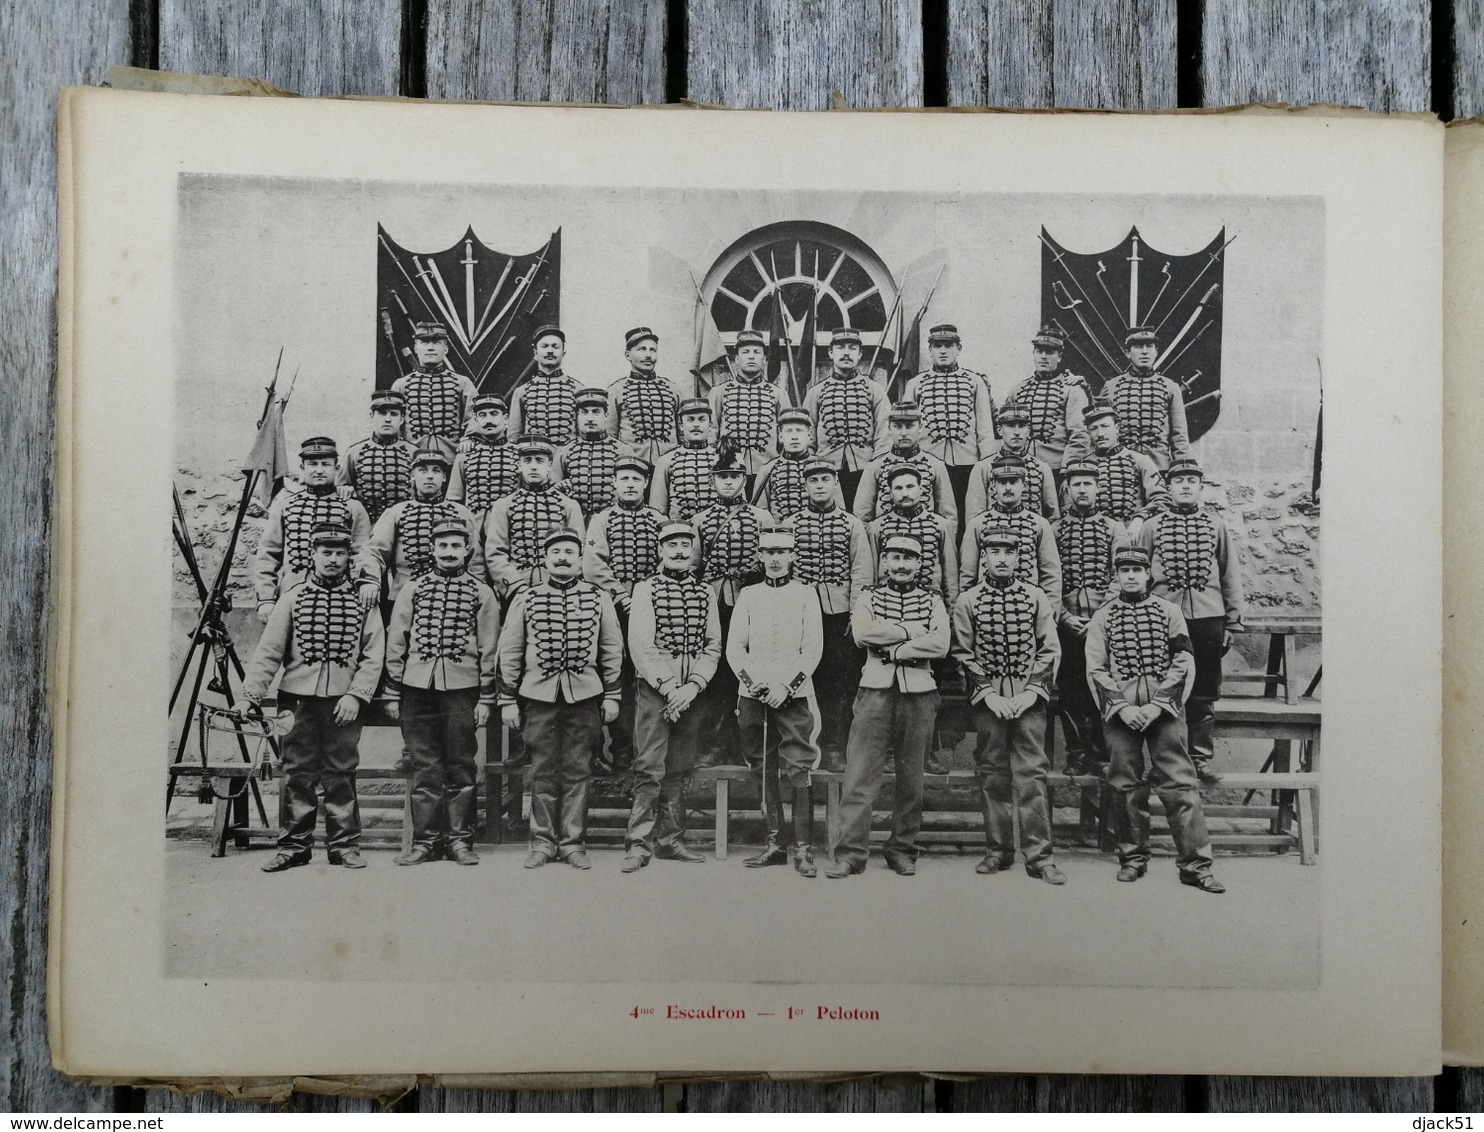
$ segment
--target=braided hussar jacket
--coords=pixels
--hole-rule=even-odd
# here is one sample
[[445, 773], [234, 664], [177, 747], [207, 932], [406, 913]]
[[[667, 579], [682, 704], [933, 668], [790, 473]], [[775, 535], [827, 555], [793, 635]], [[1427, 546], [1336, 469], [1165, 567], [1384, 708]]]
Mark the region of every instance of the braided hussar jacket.
[[479, 535], [479, 522], [465, 506], [442, 499], [433, 501], [410, 499], [395, 505], [382, 514], [357, 560], [357, 573], [364, 580], [379, 582], [386, 578], [389, 595], [393, 601], [408, 583], [434, 569], [431, 532], [437, 522], [447, 519], [459, 519], [468, 530], [471, 550], [467, 565], [468, 572], [476, 577], [483, 577], [485, 572], [484, 556]]
[[[756, 480], [752, 502], [766, 510], [779, 524], [806, 507], [806, 499], [803, 466], [811, 458], [808, 452], [796, 455], [781, 452], [778, 456], [765, 465]], [[837, 486], [835, 492], [836, 504], [843, 507], [843, 495]]]
[[611, 595], [630, 595], [639, 581], [653, 574], [658, 567], [658, 533], [666, 519], [660, 512], [642, 503], [632, 507], [618, 503], [596, 514], [588, 528], [583, 557], [583, 576], [590, 582]]
[[718, 500], [692, 518], [699, 536], [700, 579], [715, 590], [720, 601], [727, 606], [733, 606], [743, 585], [752, 582], [761, 571], [758, 549], [761, 530], [774, 524], [767, 511], [739, 500], [729, 504]]
[[1186, 621], [1173, 603], [1149, 594], [1131, 601], [1122, 594], [1105, 604], [1091, 619], [1086, 634], [1087, 679], [1104, 718], [1111, 719], [1124, 707], [1154, 703], [1171, 716], [1178, 717], [1194, 681], [1194, 662]]
[[956, 528], [940, 515], [930, 512], [920, 503], [909, 512], [890, 509], [866, 528], [873, 555], [873, 576], [877, 586], [888, 586], [882, 548], [889, 537], [903, 534], [915, 536], [920, 540], [923, 550], [919, 578], [920, 585], [942, 597], [946, 607], [951, 608], [959, 593], [959, 570], [957, 553], [954, 544]]
[[637, 583], [630, 615], [628, 646], [637, 675], [663, 695], [689, 682], [703, 691], [715, 673], [722, 649], [718, 607], [715, 591], [688, 571], [676, 575], [667, 568]]
[[653, 464], [678, 444], [678, 409], [682, 394], [675, 384], [657, 374], [647, 376], [632, 372], [609, 387], [610, 404], [608, 430], [616, 438], [626, 453], [641, 457]]
[[816, 589], [822, 612], [827, 615], [850, 613], [857, 595], [874, 581], [874, 561], [865, 527], [857, 518], [832, 503], [823, 511], [810, 505], [782, 522], [782, 526], [792, 529], [796, 540], [793, 573], [800, 582]]
[[282, 668], [281, 690], [295, 695], [338, 698], [347, 694], [369, 703], [381, 678], [386, 638], [379, 608], [362, 609], [356, 586], [347, 573], [329, 584], [315, 575], [288, 590], [274, 608], [245, 671], [244, 696], [256, 702], [267, 695], [273, 676]]
[[621, 451], [617, 440], [605, 433], [597, 436], [578, 435], [571, 443], [557, 452], [553, 472], [553, 479], [559, 490], [577, 501], [585, 517], [590, 517], [615, 502], [614, 472]]
[[497, 594], [505, 598], [515, 586], [535, 584], [545, 579], [543, 538], [554, 529], [569, 528], [581, 535], [586, 530], [582, 513], [576, 501], [549, 486], [533, 489], [523, 485], [491, 506], [484, 523], [483, 538], [490, 584]]
[[813, 588], [791, 577], [777, 581], [770, 579], [741, 589], [731, 621], [725, 648], [726, 660], [738, 679], [740, 695], [759, 700], [758, 690], [764, 686], [781, 685], [789, 689], [791, 698], [814, 698], [812, 676], [822, 659], [823, 635], [820, 605]]
[[515, 391], [511, 397], [507, 434], [513, 437], [526, 433], [535, 433], [545, 437], [558, 448], [571, 442], [575, 435], [575, 398], [580, 387], [577, 380], [559, 370], [550, 374], [536, 373]]
[[960, 594], [984, 579], [981, 537], [988, 528], [1003, 526], [1013, 528], [1019, 536], [1017, 579], [1039, 588], [1045, 593], [1055, 613], [1059, 616], [1062, 590], [1062, 568], [1054, 534], [1049, 523], [1041, 516], [1022, 506], [1012, 513], [992, 508], [971, 520], [967, 526], [960, 547], [959, 570]]
[[460, 442], [451, 470], [446, 498], [464, 504], [470, 511], [481, 515], [499, 498], [513, 491], [519, 482], [518, 458], [512, 445], [504, 441], [495, 442], [477, 434], [468, 436]]
[[[1027, 475], [1023, 499], [1026, 506], [1053, 521], [1059, 513], [1059, 503], [1056, 492], [1055, 478], [1050, 466], [1030, 451], [1014, 452], [1007, 446], [1002, 444], [994, 456], [1005, 453], [1019, 456], [1025, 463]], [[965, 514], [971, 518], [991, 506], [993, 497], [993, 456], [977, 464], [971, 472], [965, 495]]]
[[950, 625], [947, 608], [940, 594], [913, 584], [902, 589], [890, 582], [866, 588], [857, 600], [851, 615], [851, 633], [857, 645], [868, 650], [860, 680], [860, 688], [893, 688], [906, 693], [934, 692], [937, 686], [929, 661], [947, 656], [950, 646]]
[[958, 527], [958, 512], [946, 466], [939, 458], [917, 446], [909, 450], [892, 448], [867, 464], [856, 492], [852, 509], [858, 518], [867, 523], [891, 511], [893, 506], [889, 481], [893, 471], [907, 464], [916, 468], [922, 473], [920, 497], [928, 509], [945, 518], [956, 532]]
[[709, 443], [697, 445], [687, 442], [666, 452], [655, 465], [650, 492], [650, 502], [658, 510], [677, 521], [690, 521], [694, 515], [715, 500], [715, 492], [711, 472], [717, 458], [717, 449]]
[[511, 602], [499, 641], [500, 705], [516, 704], [518, 697], [550, 703], [578, 703], [600, 695], [616, 703], [619, 699], [624, 644], [616, 611], [610, 596], [578, 577], [561, 580], [548, 579], [521, 590]]
[[1014, 389], [1007, 399], [1006, 405], [1014, 404], [1026, 410], [1031, 416], [1031, 437], [1037, 456], [1053, 468], [1061, 468], [1065, 460], [1084, 458], [1091, 448], [1083, 417], [1088, 405], [1088, 389], [1084, 378], [1065, 372], [1050, 375], [1034, 374]]
[[361, 552], [371, 535], [371, 523], [360, 501], [346, 497], [348, 492], [331, 485], [322, 490], [305, 487], [298, 490], [283, 490], [272, 500], [250, 570], [258, 604], [276, 601], [282, 592], [308, 578], [312, 569], [312, 550], [309, 539], [314, 525], [333, 521], [350, 528], [352, 557]]
[[1112, 559], [1114, 549], [1129, 542], [1125, 527], [1098, 509], [1084, 515], [1068, 509], [1052, 526], [1061, 565], [1063, 586], [1061, 616], [1073, 615], [1087, 619], [1113, 595], [1115, 574]]
[[1046, 593], [1017, 579], [1001, 586], [988, 579], [962, 593], [953, 609], [953, 657], [963, 665], [970, 688], [971, 703], [986, 691], [1009, 699], [1027, 690], [1048, 701], [1060, 655], [1060, 643], [1055, 627], [1055, 613]]
[[1186, 619], [1223, 617], [1226, 630], [1240, 630], [1244, 611], [1244, 600], [1240, 572], [1225, 522], [1198, 505], [1183, 511], [1173, 507], [1149, 518], [1141, 528], [1136, 542], [1152, 552], [1152, 592], [1175, 603]]
[[975, 464], [993, 453], [996, 435], [995, 408], [991, 388], [985, 375], [970, 370], [956, 368], [943, 371], [932, 369], [918, 374], [907, 383], [904, 392], [905, 398], [916, 403], [921, 410], [925, 437], [923, 446], [946, 465], [961, 466]]
[[747, 475], [756, 475], [766, 463], [777, 455], [777, 420], [781, 411], [788, 406], [788, 399], [781, 389], [760, 375], [754, 380], [739, 378], [716, 385], [708, 394], [718, 437], [730, 437]]
[[857, 372], [850, 375], [832, 374], [808, 390], [803, 406], [815, 423], [813, 436], [815, 450], [820, 458], [827, 459], [843, 470], [861, 471], [887, 441], [889, 404], [885, 389], [875, 381]]
[[1098, 501], [1100, 509], [1126, 525], [1135, 517], [1144, 517], [1168, 505], [1168, 496], [1159, 470], [1152, 458], [1141, 452], [1135, 452], [1121, 444], [1103, 451], [1094, 450], [1093, 458], [1098, 464]]
[[455, 372], [444, 363], [435, 369], [418, 369], [393, 383], [392, 390], [404, 394], [406, 399], [405, 434], [415, 445], [433, 446], [433, 440], [450, 457], [461, 434], [477, 390], [470, 378]]
[[348, 449], [337, 478], [337, 483], [350, 487], [367, 512], [370, 522], [374, 524], [383, 512], [391, 506], [411, 496], [410, 468], [415, 449], [407, 440], [397, 438], [384, 442], [374, 436], [357, 442]]
[[399, 699], [402, 687], [441, 691], [453, 691], [479, 687], [479, 702], [492, 705], [496, 702], [497, 650], [500, 629], [498, 603], [491, 589], [465, 570], [446, 572], [436, 568], [403, 588], [393, 607], [387, 647], [388, 699]]
[[1113, 404], [1118, 413], [1122, 440], [1129, 447], [1150, 456], [1161, 470], [1167, 468], [1173, 459], [1189, 457], [1191, 451], [1183, 391], [1176, 382], [1158, 373], [1139, 375], [1127, 371], [1108, 380], [1102, 392], [1102, 397]]

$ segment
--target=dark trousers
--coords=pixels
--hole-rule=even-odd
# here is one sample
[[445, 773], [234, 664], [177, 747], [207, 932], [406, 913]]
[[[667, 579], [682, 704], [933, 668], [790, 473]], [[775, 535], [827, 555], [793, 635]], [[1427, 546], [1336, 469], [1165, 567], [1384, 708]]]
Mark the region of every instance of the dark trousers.
[[853, 699], [864, 663], [864, 651], [855, 644], [850, 628], [850, 613], [824, 614], [822, 618], [823, 644], [821, 660], [813, 676], [821, 719], [820, 744], [827, 749], [843, 749], [850, 732]]
[[[615, 770], [627, 769], [633, 761], [635, 750], [635, 703], [637, 676], [629, 649], [624, 647], [620, 675], [620, 700], [618, 718], [607, 728], [610, 759]], [[626, 644], [629, 637], [629, 613], [620, 609], [617, 613], [623, 640]]]
[[856, 494], [863, 475], [863, 469], [847, 470], [842, 468], [838, 474], [839, 486], [842, 494], [844, 510], [852, 511]]
[[[1178, 869], [1182, 875], [1199, 875], [1210, 871], [1212, 857], [1197, 777], [1185, 747], [1186, 731], [1183, 720], [1164, 713], [1142, 733], [1133, 731], [1115, 717], [1105, 722], [1105, 734], [1111, 758], [1109, 784], [1116, 796], [1114, 831], [1120, 864], [1146, 869], [1149, 861], [1149, 818], [1148, 801], [1151, 788], [1157, 791], [1166, 809], [1168, 823], [1176, 848]], [[1145, 746], [1148, 750], [1148, 774], [1145, 770]]]
[[1187, 619], [1195, 665], [1195, 675], [1191, 694], [1185, 708], [1191, 758], [1199, 760], [1208, 760], [1214, 757], [1214, 740], [1215, 704], [1220, 695], [1225, 627], [1225, 617]]
[[338, 697], [306, 697], [280, 691], [279, 704], [294, 714], [294, 724], [280, 745], [285, 777], [280, 790], [280, 850], [298, 855], [311, 853], [321, 790], [324, 797], [326, 846], [331, 856], [358, 848], [361, 826], [356, 790], [356, 771], [359, 763], [358, 746], [362, 725], [359, 715], [355, 722], [341, 726], [332, 717]]
[[633, 773], [633, 799], [625, 840], [627, 853], [649, 859], [656, 845], [681, 845], [686, 829], [686, 795], [690, 773], [694, 769], [704, 716], [697, 701], [673, 723], [664, 717], [666, 698], [641, 679], [636, 692]]
[[861, 688], [856, 694], [841, 800], [841, 832], [835, 858], [862, 866], [868, 858], [872, 809], [881, 789], [888, 750], [893, 754], [895, 777], [892, 829], [884, 854], [916, 859], [916, 840], [922, 821], [924, 763], [931, 741], [940, 697], [936, 691], [908, 693], [893, 688]]
[[973, 465], [948, 465], [947, 469], [949, 481], [957, 507], [958, 525], [955, 535], [955, 547], [959, 544], [970, 518], [966, 510], [966, 499], [967, 487], [970, 481]]
[[743, 749], [749, 765], [761, 775], [762, 812], [770, 844], [788, 845], [791, 841], [783, 810], [783, 785], [787, 784], [794, 796], [794, 839], [809, 844], [812, 833], [812, 803], [800, 809], [799, 800], [809, 798], [810, 772], [818, 766], [819, 749], [816, 743], [819, 725], [812, 700], [794, 697], [775, 710], [758, 700], [743, 697], [738, 700], [738, 719]]
[[601, 697], [596, 696], [574, 703], [521, 699], [522, 730], [531, 758], [531, 788], [530, 849], [553, 857], [584, 849], [588, 791], [592, 757], [602, 739]]
[[473, 714], [479, 699], [479, 688], [444, 691], [403, 687], [401, 705], [401, 728], [405, 746], [413, 764], [412, 800], [413, 844], [435, 851], [471, 847], [476, 798], [477, 737]]
[[988, 854], [996, 858], [1003, 867], [1013, 863], [1015, 855], [1014, 825], [1018, 818], [1020, 847], [1024, 850], [1026, 871], [1036, 873], [1052, 860], [1050, 797], [1047, 781], [1050, 760], [1045, 748], [1047, 717], [1045, 704], [1040, 701], [1015, 720], [1002, 720], [981, 705], [976, 705], [974, 717], [977, 736], [975, 759], [979, 773]]
[[1058, 678], [1058, 712], [1064, 728], [1066, 760], [1069, 765], [1108, 762], [1101, 715], [1088, 684], [1086, 670], [1085, 635], [1076, 633], [1063, 626], [1058, 626], [1062, 655]]
[[[690, 710], [700, 713], [701, 721], [698, 725], [697, 742], [700, 747], [700, 765], [737, 765], [742, 761], [740, 736], [736, 711], [739, 688], [737, 677], [723, 658], [712, 679]], [[724, 658], [734, 606], [718, 601], [722, 653]]]

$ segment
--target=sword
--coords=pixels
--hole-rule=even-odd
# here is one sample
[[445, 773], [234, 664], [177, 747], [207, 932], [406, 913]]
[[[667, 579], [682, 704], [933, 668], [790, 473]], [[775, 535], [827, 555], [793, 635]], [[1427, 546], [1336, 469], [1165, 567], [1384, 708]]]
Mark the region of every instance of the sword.
[[1204, 275], [1237, 237], [1234, 236], [1209, 255], [1207, 262], [1175, 302], [1169, 315], [1167, 315], [1155, 329], [1161, 329], [1175, 311]]
[[1204, 401], [1215, 398], [1220, 398], [1222, 394], [1221, 390], [1217, 389], [1202, 395], [1184, 404], [1187, 410], [1192, 407], [1199, 404]]
[[[510, 312], [509, 319], [501, 329], [501, 333], [508, 329], [517, 312], [511, 309], [513, 305], [518, 303], [543, 265], [550, 249], [551, 239], [549, 239], [537, 260], [526, 274], [518, 283], [510, 301], [481, 336], [481, 341], [491, 332], [496, 324]], [[477, 342], [470, 349], [477, 348]]]
[[495, 300], [502, 289], [513, 267], [515, 257], [511, 256], [507, 262], [496, 284], [492, 290], [476, 327], [471, 330], [471, 335], [476, 338], [480, 338], [480, 333], [485, 327], [487, 318]]
[[438, 317], [445, 322], [453, 324], [454, 320], [448, 309], [443, 306], [434, 285], [430, 280], [431, 276], [428, 267], [419, 262], [418, 258], [414, 255], [413, 260], [414, 265], [418, 270], [418, 276], [438, 308]]
[[1152, 320], [1153, 315], [1159, 304], [1165, 291], [1168, 287], [1172, 278], [1169, 270], [1170, 264], [1166, 261], [1162, 269], [1161, 274], [1165, 277], [1164, 282], [1145, 316], [1147, 320]]
[[1138, 253], [1139, 249], [1139, 239], [1136, 234], [1132, 239], [1132, 250], [1128, 260], [1130, 264], [1130, 288], [1128, 326], [1132, 327], [1138, 325], [1139, 265], [1142, 261]]
[[[421, 294], [405, 266], [398, 257], [383, 233], [379, 232], [378, 239], [382, 244], [413, 292], [419, 299], [428, 315], [433, 316], [434, 312], [422, 298]], [[417, 265], [417, 258], [412, 256], [415, 268]], [[403, 305], [403, 312], [408, 313]], [[398, 304], [402, 305], [399, 297]], [[412, 317], [408, 314], [409, 319]]]
[[[1058, 281], [1053, 283], [1053, 298], [1059, 309], [1072, 312], [1077, 319], [1085, 334], [1102, 356], [1103, 360], [1112, 366], [1115, 373], [1119, 372], [1120, 368], [1118, 364], [1108, 353], [1080, 310], [1083, 301], [1072, 298], [1063, 284]], [[1108, 376], [1099, 372], [1099, 377], [1106, 381]], [[1065, 304], [1057, 294], [1068, 299]], [[1086, 359], [1091, 363], [1094, 359], [1090, 358]]]
[[549, 288], [543, 288], [536, 298], [526, 309], [526, 314], [533, 314], [538, 306], [542, 303], [549, 292]]
[[[1097, 280], [1109, 302], [1111, 307], [1116, 313], [1118, 310], [1118, 305], [1111, 294], [1103, 277], [1106, 270], [1104, 263], [1099, 259], [1096, 275]], [[1127, 330], [1130, 324], [1126, 323], [1125, 330]]]
[[1156, 370], [1169, 359], [1176, 347], [1199, 319], [1204, 312], [1205, 308], [1219, 289], [1219, 285], [1213, 284], [1204, 295], [1182, 328], [1179, 332], [1156, 360], [1153, 366]]
[[[1102, 324], [1105, 330], [1116, 339], [1118, 335], [1107, 323], [1076, 276], [1064, 262], [1065, 254], [1050, 241], [1043, 230], [1038, 236], [1051, 252], [1055, 261], [1077, 287], [1082, 296]], [[1115, 373], [1120, 367], [1115, 362]]]
[[465, 244], [466, 255], [462, 262], [465, 267], [465, 273], [466, 291], [465, 295], [466, 317], [466, 341], [471, 340], [474, 333], [474, 268], [477, 262], [472, 253], [472, 241], [466, 239]]
[[431, 257], [426, 260], [441, 293], [446, 302], [450, 316], [449, 323], [467, 350], [470, 346], [470, 341], [465, 329], [454, 314], [456, 306], [444, 281], [437, 263]]
[[389, 312], [386, 308], [382, 306], [380, 313], [384, 334], [391, 350], [394, 363], [397, 367], [399, 376], [404, 376], [400, 365]]
[[1172, 367], [1197, 342], [1200, 337], [1212, 324], [1213, 320], [1205, 323], [1189, 338], [1178, 352], [1164, 360], [1165, 365]]
[[476, 383], [476, 388], [482, 391], [485, 382], [502, 355], [516, 340], [516, 336], [511, 334], [483, 367]]

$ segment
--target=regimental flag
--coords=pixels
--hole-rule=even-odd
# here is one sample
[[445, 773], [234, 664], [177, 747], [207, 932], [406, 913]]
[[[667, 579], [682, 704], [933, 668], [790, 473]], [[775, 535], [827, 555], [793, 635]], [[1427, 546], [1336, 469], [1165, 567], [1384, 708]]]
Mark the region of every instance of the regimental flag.
[[1136, 227], [1115, 247], [1089, 254], [1070, 252], [1042, 229], [1042, 324], [1058, 324], [1068, 339], [1062, 362], [1067, 369], [1086, 378], [1096, 395], [1108, 379], [1128, 368], [1123, 338], [1131, 326], [1148, 326], [1156, 331], [1159, 351], [1155, 369], [1183, 386], [1191, 439], [1197, 439], [1212, 427], [1219, 415], [1224, 259], [1228, 243], [1224, 227], [1205, 248], [1181, 257], [1158, 251], [1146, 243]]
[[255, 484], [255, 490], [260, 491], [262, 506], [266, 509], [280, 488], [291, 466], [288, 459], [283, 420], [284, 400], [277, 398], [270, 388], [268, 406], [260, 424], [253, 444], [242, 465], [243, 472], [250, 477], [261, 472], [261, 479]]
[[532, 365], [530, 333], [541, 324], [560, 322], [560, 228], [545, 245], [528, 254], [513, 255], [489, 249], [470, 228], [452, 247], [432, 253], [414, 252], [401, 247], [378, 224], [377, 388], [387, 388], [414, 368], [413, 331], [415, 323], [436, 322], [448, 329], [448, 362], [455, 371], [470, 376], [479, 390], [508, 396]]

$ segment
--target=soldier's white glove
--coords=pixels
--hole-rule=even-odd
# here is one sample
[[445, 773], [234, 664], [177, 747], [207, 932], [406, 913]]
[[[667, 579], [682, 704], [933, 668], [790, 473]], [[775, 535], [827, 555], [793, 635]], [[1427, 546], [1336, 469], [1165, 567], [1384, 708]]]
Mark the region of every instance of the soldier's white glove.
[[270, 617], [274, 606], [274, 602], [260, 602], [257, 608], [257, 614], [260, 622], [266, 624]]

